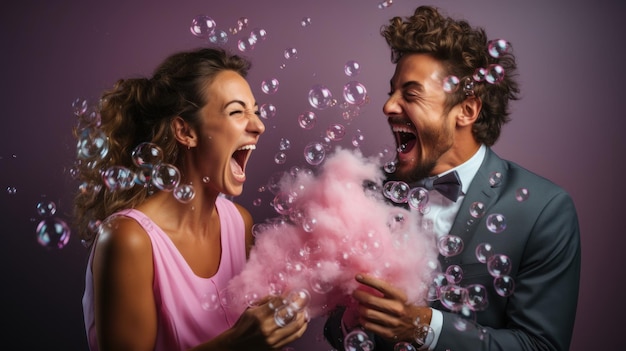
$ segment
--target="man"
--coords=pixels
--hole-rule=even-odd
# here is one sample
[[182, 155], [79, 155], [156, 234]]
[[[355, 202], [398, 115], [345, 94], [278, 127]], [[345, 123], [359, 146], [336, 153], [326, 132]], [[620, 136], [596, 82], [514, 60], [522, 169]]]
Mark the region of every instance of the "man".
[[[497, 156], [490, 148], [499, 137], [501, 126], [509, 120], [508, 101], [517, 99], [519, 90], [515, 78], [516, 60], [502, 41], [499, 50], [490, 54], [485, 31], [480, 28], [473, 28], [465, 21], [442, 16], [434, 7], [416, 8], [414, 15], [405, 19], [396, 16], [381, 31], [391, 49], [396, 69], [391, 81], [389, 98], [383, 108], [396, 139], [398, 148], [397, 167], [391, 177], [414, 185], [431, 186], [429, 206], [422, 213], [422, 224], [433, 229], [439, 238], [441, 272], [448, 272], [447, 279], [438, 280], [438, 299], [429, 306], [408, 305], [405, 293], [382, 280], [363, 274], [356, 277], [358, 282], [373, 289], [357, 289], [353, 294], [356, 306], [346, 313], [341, 310], [330, 316], [325, 327], [326, 339], [337, 348], [342, 350], [344, 334], [357, 324], [374, 338], [376, 350], [392, 350], [398, 342], [408, 342], [417, 348], [435, 350], [569, 350], [575, 316], [579, 285], [580, 261], [580, 244], [577, 214], [570, 195], [549, 181]], [[461, 186], [459, 192], [438, 190], [432, 187], [436, 178], [445, 175], [449, 179], [460, 179]], [[486, 248], [478, 256], [475, 248]]]

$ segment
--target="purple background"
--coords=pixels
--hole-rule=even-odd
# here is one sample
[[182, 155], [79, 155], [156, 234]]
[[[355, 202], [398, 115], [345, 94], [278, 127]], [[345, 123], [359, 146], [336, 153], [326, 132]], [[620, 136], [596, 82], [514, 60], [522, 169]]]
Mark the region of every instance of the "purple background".
[[[199, 14], [209, 15], [223, 31], [235, 26], [238, 18], [247, 16], [250, 25], [231, 38], [227, 46], [233, 50], [236, 40], [250, 33], [251, 28], [265, 28], [269, 37], [245, 54], [255, 63], [249, 78], [259, 104], [272, 103], [278, 108], [276, 116], [266, 121], [267, 129], [249, 166], [249, 180], [239, 201], [249, 208], [258, 222], [275, 215], [269, 205], [270, 194], [257, 192], [273, 172], [303, 164], [302, 147], [309, 141], [317, 140], [330, 123], [344, 123], [347, 134], [341, 145], [351, 147], [350, 140], [359, 128], [365, 138], [360, 149], [369, 156], [393, 142], [381, 110], [393, 69], [385, 42], [377, 32], [393, 15], [409, 16], [422, 1], [396, 0], [390, 8], [379, 10], [377, 0], [271, 1], [236, 0], [226, 1], [66, 1], [44, 2], [24, 0], [0, 11], [0, 41], [4, 47], [0, 56], [2, 123], [0, 130], [0, 271], [2, 279], [0, 298], [3, 345], [29, 349], [86, 350], [81, 307], [86, 251], [75, 236], [63, 250], [47, 250], [37, 243], [34, 231], [39, 220], [34, 207], [41, 200], [55, 201], [59, 218], [68, 219], [75, 185], [67, 173], [76, 149], [70, 131], [75, 122], [70, 103], [79, 96], [94, 100], [118, 78], [149, 74], [165, 56], [175, 51], [207, 45], [188, 31], [192, 19]], [[622, 252], [625, 244], [618, 201], [626, 196], [615, 172], [623, 171], [624, 137], [617, 137], [623, 130], [624, 29], [621, 25], [626, 8], [622, 1], [559, 0], [549, 1], [450, 0], [433, 3], [452, 15], [485, 27], [490, 38], [504, 38], [513, 43], [521, 74], [522, 100], [513, 104], [513, 121], [505, 127], [496, 152], [558, 183], [571, 193], [578, 209], [582, 231], [583, 259], [580, 296], [572, 350], [607, 349], [619, 346], [621, 323], [611, 322], [624, 316]], [[361, 114], [349, 123], [342, 119], [339, 106], [316, 112], [319, 121], [313, 130], [300, 130], [296, 116], [309, 109], [306, 94], [313, 84], [326, 84], [340, 103], [342, 86], [353, 79], [365, 85], [372, 102], [362, 107]], [[297, 350], [328, 350], [321, 338], [321, 321], [314, 321], [304, 339], [294, 345]], [[272, 162], [282, 136], [292, 141], [287, 163], [279, 166]], [[261, 80], [275, 77], [281, 82], [277, 94], [267, 95], [260, 91]], [[347, 60], [358, 60], [362, 72], [352, 79], [342, 72]], [[298, 50], [298, 59], [285, 60], [282, 52], [291, 46]], [[300, 24], [303, 17], [310, 17], [313, 23], [304, 29]], [[8, 186], [17, 188], [16, 194], [7, 193]], [[259, 197], [263, 205], [251, 205]]]

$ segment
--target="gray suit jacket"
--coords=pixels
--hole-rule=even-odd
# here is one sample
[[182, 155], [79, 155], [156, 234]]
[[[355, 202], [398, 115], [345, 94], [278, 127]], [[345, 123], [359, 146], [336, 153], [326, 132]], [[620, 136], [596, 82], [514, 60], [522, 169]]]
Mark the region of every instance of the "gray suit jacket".
[[[459, 255], [447, 258], [440, 256], [442, 269], [454, 264], [463, 267], [463, 279], [459, 285], [481, 284], [487, 288], [489, 306], [483, 311], [475, 312], [475, 324], [460, 323], [460, 315], [446, 310], [438, 301], [432, 307], [443, 312], [443, 327], [435, 350], [472, 350], [569, 350], [577, 305], [581, 256], [578, 218], [572, 199], [565, 191], [553, 183], [511, 162], [501, 159], [489, 148], [484, 160], [467, 191], [450, 233], [462, 237], [465, 248]], [[494, 291], [494, 278], [488, 273], [487, 265], [478, 261], [474, 250], [479, 243], [490, 243], [494, 253], [503, 254], [509, 257], [512, 263], [510, 275], [515, 283], [514, 294], [504, 298]], [[340, 313], [335, 313], [328, 319], [325, 329], [326, 340], [342, 351], [341, 336], [337, 334]], [[488, 214], [498, 213], [505, 217], [506, 229], [500, 233], [494, 233], [488, 230], [485, 224]], [[469, 209], [474, 202], [482, 202], [485, 207], [485, 215], [480, 218], [471, 217]], [[393, 350], [393, 344], [377, 337], [375, 350]], [[529, 189], [529, 197], [523, 201], [516, 200], [516, 192], [521, 188]], [[489, 180], [494, 171], [502, 175], [500, 183], [492, 185]]]

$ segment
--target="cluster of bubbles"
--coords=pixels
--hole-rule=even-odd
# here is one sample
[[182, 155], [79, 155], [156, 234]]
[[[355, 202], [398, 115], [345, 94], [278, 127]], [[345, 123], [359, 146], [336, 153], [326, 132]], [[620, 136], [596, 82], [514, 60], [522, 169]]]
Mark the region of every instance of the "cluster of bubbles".
[[36, 228], [37, 242], [44, 247], [52, 249], [63, 249], [68, 243], [70, 238], [71, 232], [70, 228], [66, 222], [60, 218], [54, 216], [57, 209], [56, 204], [52, 201], [41, 201], [36, 204], [36, 212], [41, 219]]
[[[485, 82], [489, 84], [495, 84], [499, 83], [504, 79], [505, 71], [501, 65], [496, 63], [488, 65], [487, 67], [480, 67], [475, 70], [471, 78], [467, 76], [463, 81], [454, 75], [450, 75], [444, 78], [442, 84], [443, 90], [447, 93], [454, 93], [462, 86], [466, 95], [473, 95], [473, 89], [475, 83]], [[511, 51], [511, 46], [509, 42], [503, 39], [496, 39], [488, 42], [488, 52], [490, 56], [496, 59]]]
[[[420, 348], [426, 347], [432, 343], [434, 338], [434, 331], [428, 324], [420, 323], [419, 318], [412, 323], [415, 327], [412, 341], [417, 345], [417, 349], [411, 342], [403, 341], [396, 342], [394, 345], [394, 351], [416, 351]], [[364, 330], [358, 327], [349, 332], [345, 335], [343, 344], [346, 351], [373, 351], [375, 348], [375, 343]]]
[[[181, 184], [181, 174], [177, 167], [163, 161], [164, 157], [162, 149], [156, 144], [149, 142], [142, 142], [132, 150], [131, 156], [134, 167], [130, 168], [122, 165], [113, 165], [100, 169], [102, 183], [83, 182], [79, 185], [79, 189], [83, 194], [87, 193], [95, 197], [104, 187], [112, 192], [129, 190], [136, 186], [141, 186], [152, 192], [154, 188], [164, 191], [170, 191], [177, 200], [183, 203], [188, 203], [195, 197], [194, 187], [190, 184]], [[84, 125], [78, 134], [77, 143], [77, 163], [86, 163], [89, 168], [98, 169], [106, 159], [109, 153], [109, 138], [99, 127], [99, 118], [90, 118], [88, 122], [84, 122], [85, 114], [85, 100], [77, 99], [74, 103], [75, 112], [79, 119], [79, 126]], [[74, 176], [78, 176], [74, 168]]]
[[[218, 28], [216, 22], [210, 17], [206, 15], [198, 15], [192, 19], [192, 22], [190, 28], [191, 33], [196, 37], [207, 40], [212, 44], [223, 45], [227, 43], [229, 39], [229, 35], [228, 32], [232, 35], [240, 34], [244, 29], [248, 27], [249, 21], [248, 17], [242, 17], [238, 19], [236, 25], [229, 28], [227, 32]], [[238, 40], [236, 48], [242, 52], [246, 52], [254, 49], [257, 43], [266, 39], [267, 35], [267, 30], [260, 28], [253, 28], [248, 35]]]
[[381, 9], [385, 9], [393, 5], [393, 0], [384, 0], [378, 4], [378, 8]]
[[[300, 288], [289, 291], [284, 297], [278, 298], [282, 291], [276, 291], [274, 295], [277, 299], [270, 301], [269, 306], [274, 312], [274, 321], [278, 327], [285, 327], [296, 319], [298, 313], [302, 312], [306, 313], [311, 300], [311, 296], [308, 289]], [[237, 308], [237, 293], [228, 287], [216, 293], [206, 293], [201, 296], [200, 300], [202, 309], [209, 312], [215, 311], [221, 308], [228, 309]], [[252, 292], [244, 297], [246, 307], [251, 307], [256, 306], [262, 297]]]

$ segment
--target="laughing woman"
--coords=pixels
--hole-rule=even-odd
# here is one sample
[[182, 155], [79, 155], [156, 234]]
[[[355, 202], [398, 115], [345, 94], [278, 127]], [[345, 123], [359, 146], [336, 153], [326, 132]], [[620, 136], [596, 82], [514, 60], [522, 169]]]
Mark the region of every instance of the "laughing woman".
[[[76, 228], [90, 248], [83, 305], [88, 342], [91, 350], [264, 350], [277, 349], [300, 337], [307, 327], [306, 316], [301, 312], [290, 325], [279, 328], [274, 321], [272, 307], [276, 298], [267, 297], [245, 310], [234, 311], [223, 304], [208, 308], [214, 298], [219, 301], [229, 280], [242, 270], [252, 243], [250, 212], [221, 195], [237, 196], [242, 193], [247, 162], [265, 128], [258, 116], [258, 106], [245, 77], [250, 66], [246, 60], [219, 49], [205, 48], [172, 55], [159, 66], [152, 77], [121, 80], [101, 97], [100, 120], [90, 126], [81, 125], [74, 130], [80, 146], [86, 130], [97, 130], [105, 136], [97, 146], [105, 145], [98, 159], [89, 159], [79, 153], [78, 169], [81, 186], [75, 200]], [[173, 177], [180, 175], [180, 184], [189, 185], [181, 198], [157, 181], [159, 172], [146, 172], [152, 168], [164, 169]], [[125, 170], [134, 170], [143, 186], [112, 182]], [[85, 190], [100, 188], [101, 192]], [[160, 161], [150, 163], [150, 157]]]

